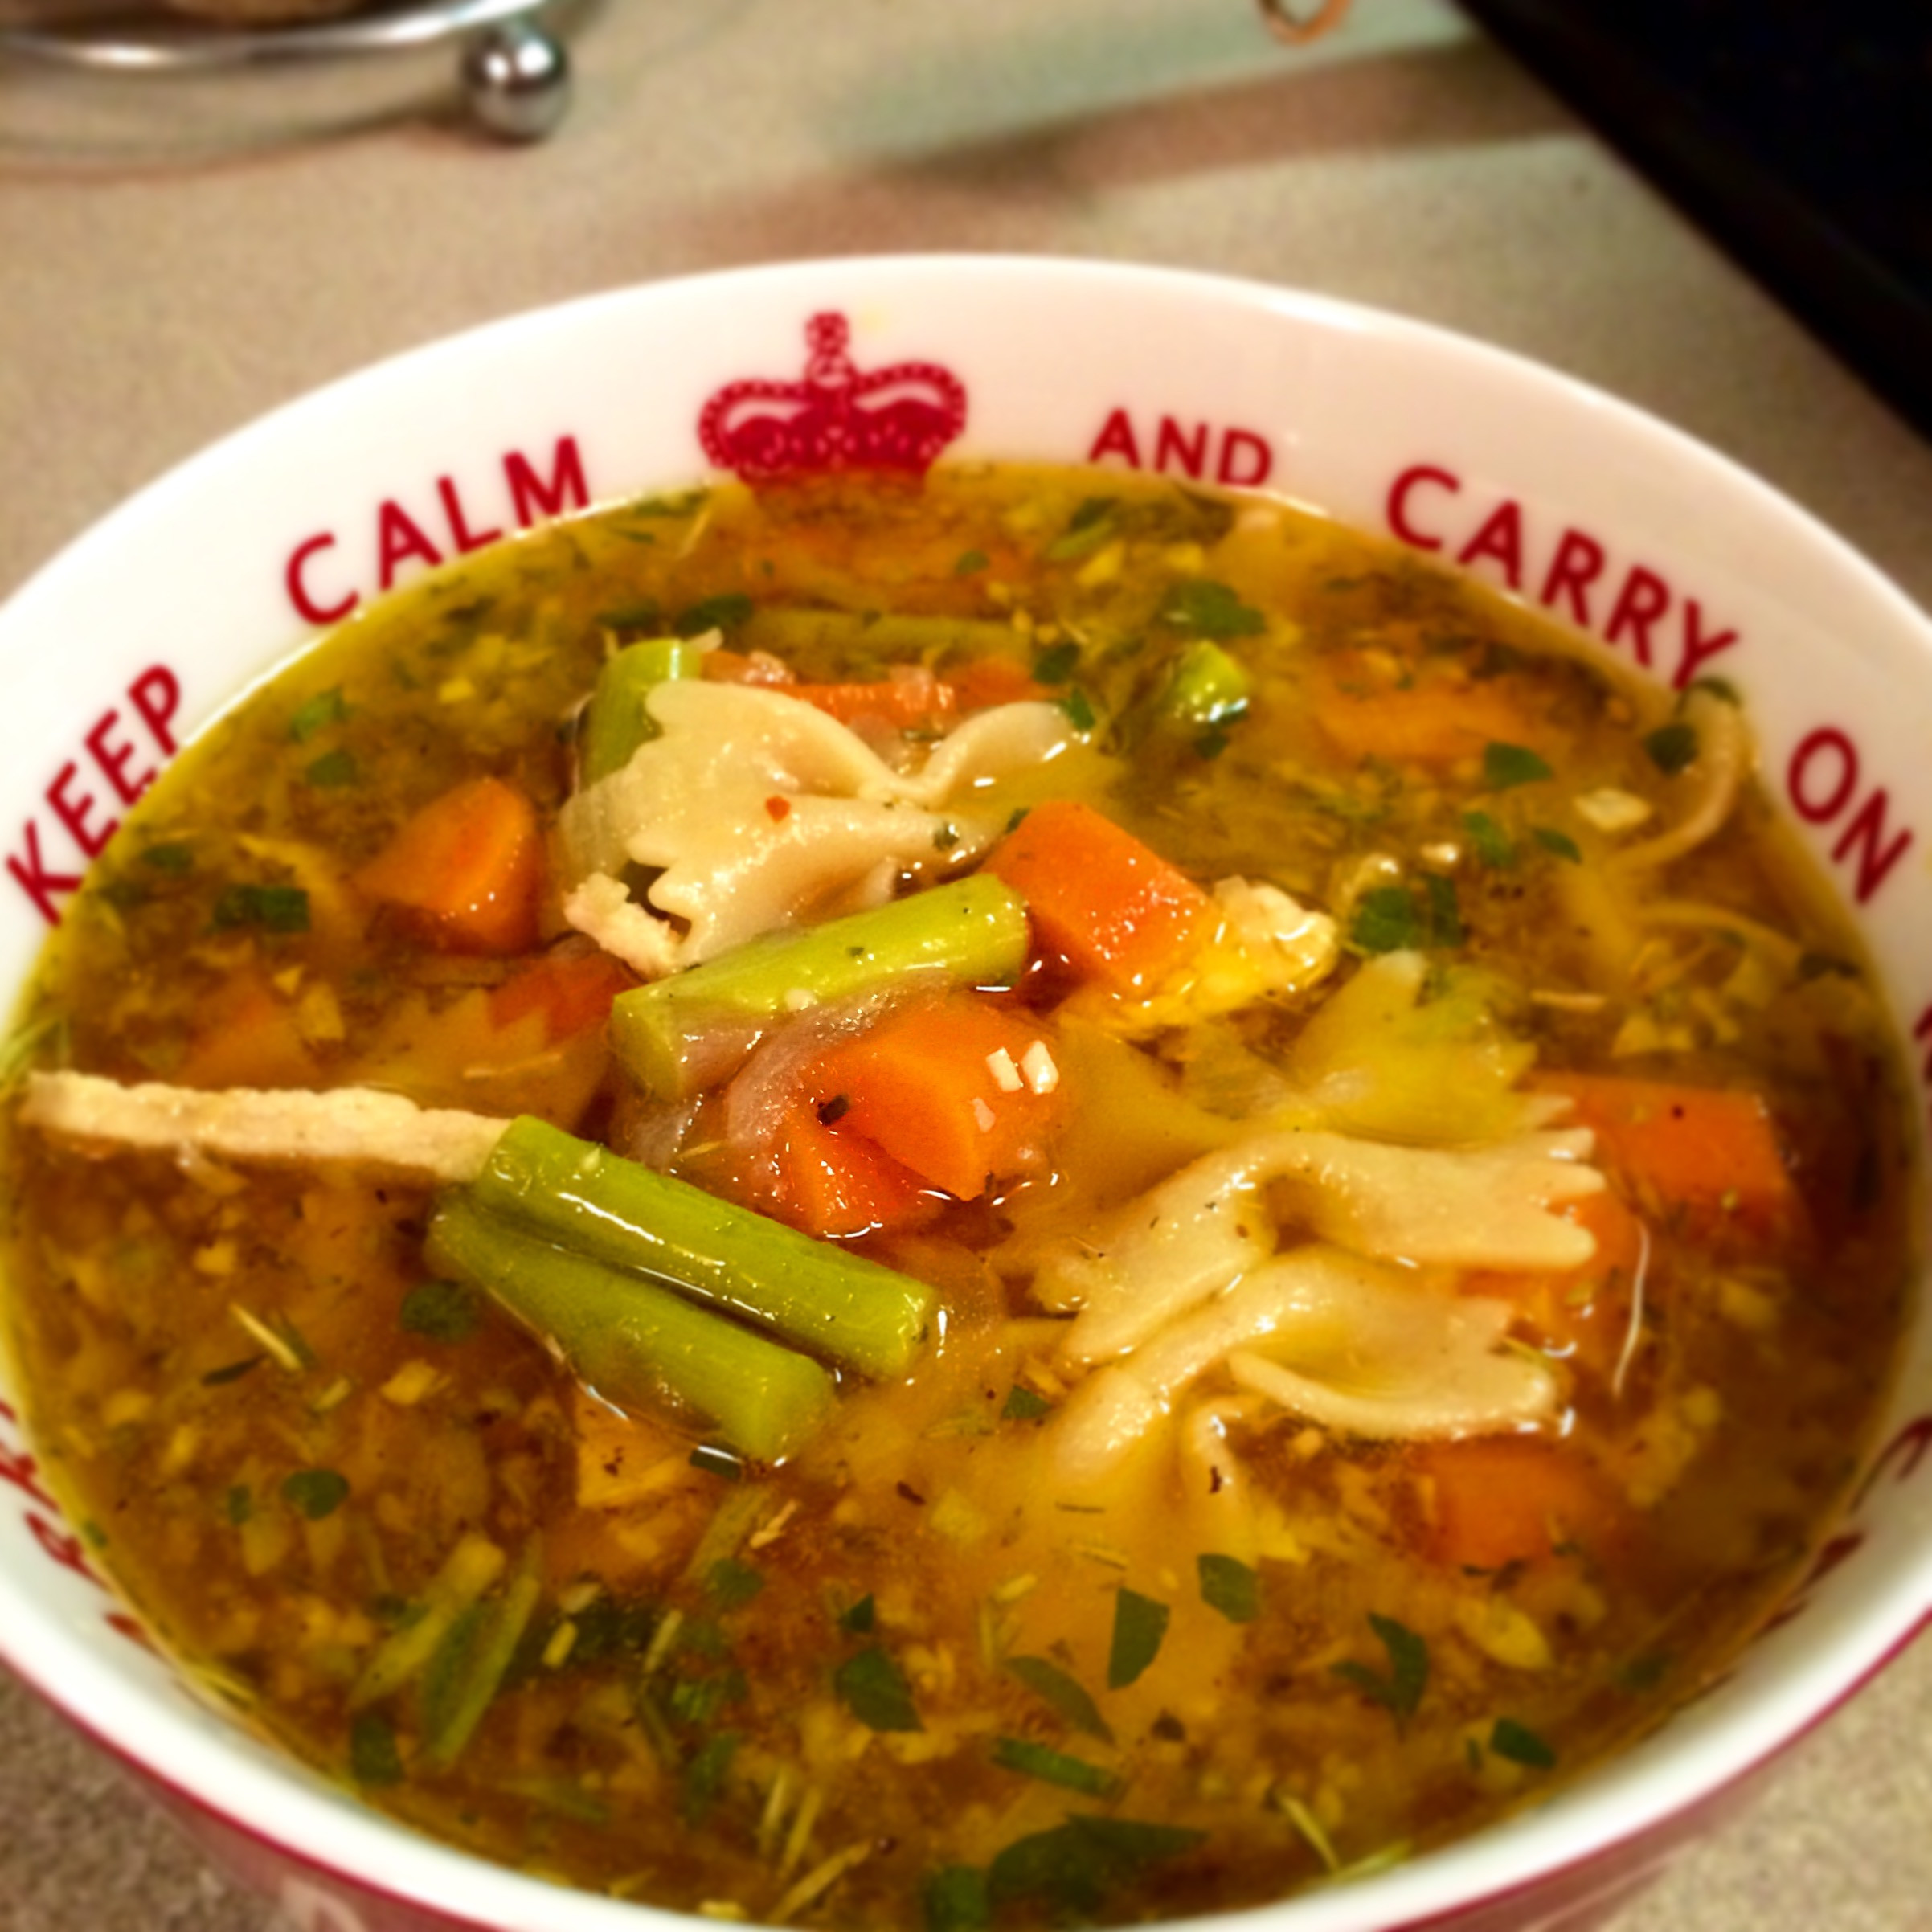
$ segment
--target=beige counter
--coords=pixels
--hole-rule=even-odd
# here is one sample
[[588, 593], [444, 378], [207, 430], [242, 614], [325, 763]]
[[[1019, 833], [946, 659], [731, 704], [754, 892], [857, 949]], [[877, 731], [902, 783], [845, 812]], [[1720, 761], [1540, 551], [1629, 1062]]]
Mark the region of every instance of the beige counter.
[[[0, 64], [0, 595], [133, 489], [259, 411], [374, 358], [504, 313], [635, 280], [778, 257], [933, 248], [1066, 253], [1224, 270], [1374, 302], [1455, 326], [1541, 358], [1675, 420], [1782, 485], [1932, 604], [1932, 451], [1442, 0], [1360, 0], [1350, 27], [1312, 51], [1290, 54], [1263, 37], [1245, 0], [611, 0], [578, 33], [579, 97], [562, 132], [541, 149], [493, 148], [444, 114], [347, 129], [325, 124], [387, 92], [369, 76], [335, 97], [248, 83], [227, 104], [257, 130], [296, 113], [324, 119], [320, 137], [236, 149], [209, 139], [211, 97], [60, 87]], [[1932, 1920], [1932, 1652], [1922, 1647], [1791, 1758], [1766, 1797], [1614, 1919], [1615, 1932], [1886, 1932]], [[48, 1714], [0, 1675], [0, 1932], [231, 1932], [264, 1924], [264, 1909], [229, 1892]]]

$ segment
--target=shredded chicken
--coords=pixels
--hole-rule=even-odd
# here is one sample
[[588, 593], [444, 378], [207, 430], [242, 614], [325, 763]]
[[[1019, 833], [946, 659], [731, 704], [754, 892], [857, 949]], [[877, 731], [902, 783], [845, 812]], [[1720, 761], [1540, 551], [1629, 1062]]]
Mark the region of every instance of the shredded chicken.
[[[641, 745], [627, 765], [568, 801], [559, 822], [574, 884], [564, 903], [567, 919], [651, 978], [710, 957], [768, 930], [885, 901], [901, 868], [937, 862], [952, 870], [979, 857], [1004, 829], [1002, 815], [973, 808], [974, 794], [1002, 776], [1038, 766], [1072, 743], [1073, 731], [1058, 706], [1036, 702], [995, 707], [966, 720], [909, 774], [893, 770], [849, 727], [783, 690], [694, 681], [669, 681], [653, 689], [647, 702], [660, 735]], [[657, 870], [644, 901], [632, 899], [620, 876], [630, 864]]]
[[101, 1077], [68, 1071], [29, 1073], [20, 1119], [49, 1134], [108, 1149], [131, 1147], [249, 1162], [335, 1162], [395, 1170], [428, 1182], [465, 1182], [479, 1174], [508, 1122], [458, 1110], [428, 1110], [393, 1093], [353, 1087], [323, 1091], [238, 1089], [211, 1091], [152, 1083], [128, 1087]]

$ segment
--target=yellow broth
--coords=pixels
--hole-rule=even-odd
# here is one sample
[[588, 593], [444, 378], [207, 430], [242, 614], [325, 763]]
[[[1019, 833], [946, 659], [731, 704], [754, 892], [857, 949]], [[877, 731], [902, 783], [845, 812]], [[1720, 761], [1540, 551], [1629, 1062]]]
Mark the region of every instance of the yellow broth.
[[[750, 1918], [939, 1927], [1144, 1918], [1249, 1905], [1438, 1845], [1534, 1799], [1658, 1722], [1725, 1667], [1801, 1570], [1852, 1475], [1894, 1357], [1908, 1274], [1908, 1138], [1887, 1029], [1854, 939], [1748, 788], [1712, 837], [1649, 871], [1618, 872], [1616, 853], [1682, 818], [1697, 749], [1680, 702], [1627, 683], [1518, 611], [1383, 545], [1291, 510], [1107, 474], [998, 469], [619, 505], [465, 561], [358, 616], [241, 703], [170, 770], [117, 837], [52, 943], [19, 1025], [39, 1065], [211, 1088], [386, 1087], [417, 1099], [622, 1136], [631, 1103], [596, 1027], [559, 1042], [491, 1005], [529, 958], [443, 948], [371, 907], [356, 877], [415, 810], [478, 772], [509, 780], [552, 817], [572, 784], [572, 718], [609, 651], [633, 637], [721, 630], [726, 651], [817, 684], [1002, 661], [1065, 710], [1079, 742], [1062, 759], [992, 788], [1000, 812], [1081, 797], [1201, 883], [1239, 874], [1336, 915], [1342, 955], [1320, 984], [1202, 1016], [1184, 992], [1132, 1021], [1042, 968], [1005, 997], [1056, 1040], [1066, 1091], [1044, 1156], [906, 1229], [845, 1242], [934, 1286], [945, 1313], [903, 1381], [842, 1381], [832, 1424], [780, 1468], [707, 1452], [687, 1420], [597, 1403], [517, 1321], [424, 1263], [428, 1187], [352, 1170], [100, 1150], [10, 1125], [10, 1317], [37, 1440], [105, 1563], [175, 1656], [244, 1717], [393, 1814], [504, 1864], [621, 1897]], [[1312, 1014], [1380, 956], [1414, 948], [1429, 961], [1425, 1010], [1537, 1067], [1758, 1096], [1800, 1208], [1770, 1231], [1612, 1177], [1646, 1246], [1520, 1291], [1510, 1345], [1551, 1365], [1562, 1407], [1529, 1446], [1588, 1474], [1529, 1554], [1475, 1562], [1444, 1528], [1449, 1446], [1360, 1436], [1255, 1398], [1213, 1366], [1105, 1480], [1061, 1485], [1050, 1445], [1081, 1379], [1031, 1289], [1030, 1245], [1136, 1197], [1279, 1099]], [[1246, 708], [1160, 710], [1179, 655], [1205, 640], [1242, 667]], [[448, 1714], [500, 1605], [526, 1588], [514, 1650], [455, 1749]], [[674, 1171], [729, 1193], [747, 1185], [713, 1113], [671, 1155]], [[415, 1630], [421, 1656], [392, 1689], [370, 1668]], [[911, 890], [948, 871], [943, 849], [901, 879]], [[563, 935], [553, 885], [538, 946]]]

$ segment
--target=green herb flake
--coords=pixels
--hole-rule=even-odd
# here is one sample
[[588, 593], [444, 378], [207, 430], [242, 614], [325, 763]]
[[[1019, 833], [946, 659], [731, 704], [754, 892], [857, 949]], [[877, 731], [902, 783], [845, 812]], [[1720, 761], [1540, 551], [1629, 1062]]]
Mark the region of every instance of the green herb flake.
[[1701, 748], [1697, 727], [1684, 720], [1676, 720], [1658, 727], [1645, 735], [1642, 741], [1644, 751], [1657, 769], [1666, 776], [1677, 776], [1697, 761]]
[[224, 1500], [224, 1512], [227, 1523], [239, 1529], [252, 1520], [254, 1512], [253, 1496], [250, 1488], [244, 1484], [230, 1486]]
[[1367, 1620], [1388, 1656], [1386, 1675], [1353, 1660], [1331, 1665], [1332, 1673], [1390, 1712], [1400, 1726], [1414, 1714], [1426, 1688], [1430, 1673], [1430, 1660], [1426, 1640], [1394, 1619], [1370, 1613]]
[[1120, 1781], [1115, 1774], [1083, 1760], [1030, 1740], [1002, 1736], [994, 1742], [992, 1759], [1000, 1767], [1099, 1799], [1111, 1797], [1120, 1787]]
[[1186, 579], [1171, 587], [1158, 610], [1158, 620], [1170, 628], [1192, 636], [1216, 641], [1263, 633], [1267, 623], [1261, 612], [1242, 603], [1237, 593], [1227, 585], [1206, 579]]
[[1239, 1559], [1218, 1553], [1203, 1553], [1197, 1557], [1197, 1574], [1201, 1600], [1231, 1623], [1242, 1623], [1254, 1622], [1260, 1613], [1260, 1581], [1258, 1571]]
[[358, 1785], [371, 1788], [392, 1786], [403, 1781], [404, 1773], [394, 1730], [388, 1720], [377, 1712], [367, 1711], [358, 1713], [351, 1722], [349, 1742], [350, 1774]]
[[1053, 685], [1067, 682], [1079, 666], [1081, 655], [1079, 644], [1069, 640], [1056, 645], [1037, 655], [1030, 674], [1041, 685]]
[[1472, 849], [1480, 862], [1492, 868], [1504, 869], [1515, 865], [1518, 855], [1515, 845], [1500, 823], [1488, 813], [1473, 809], [1463, 814], [1463, 829]]
[[1552, 1770], [1557, 1762], [1555, 1752], [1542, 1738], [1514, 1719], [1505, 1717], [1496, 1720], [1488, 1739], [1488, 1748], [1494, 1754], [1530, 1769]]
[[834, 1689], [855, 1716], [870, 1729], [879, 1732], [916, 1732], [923, 1729], [908, 1686], [897, 1662], [883, 1649], [873, 1645], [843, 1661], [833, 1675]]
[[345, 720], [350, 711], [339, 686], [313, 695], [299, 706], [290, 718], [289, 735], [296, 743], [306, 743], [325, 730]]
[[1582, 857], [1581, 849], [1572, 838], [1560, 830], [1551, 827], [1538, 826], [1532, 828], [1531, 835], [1539, 846], [1559, 858], [1573, 864], [1581, 864]]
[[954, 1864], [927, 1874], [922, 1889], [924, 1932], [986, 1932], [993, 1921], [986, 1872], [976, 1867]]
[[1112, 514], [1117, 500], [1110, 497], [1095, 496], [1086, 498], [1076, 507], [1063, 533], [1045, 548], [1043, 555], [1048, 562], [1066, 563], [1081, 559], [1101, 548], [1113, 534]]
[[147, 846], [140, 853], [141, 862], [158, 871], [172, 875], [180, 875], [192, 870], [194, 862], [193, 847], [186, 841], [166, 841]]
[[1043, 1901], [1063, 1918], [1091, 1918], [1100, 1910], [1110, 1890], [1132, 1880], [1151, 1865], [1192, 1851], [1205, 1841], [1205, 1833], [1186, 1828], [1115, 1817], [1076, 1814], [1056, 1828], [1026, 1836], [1001, 1849], [988, 1869], [988, 1893], [994, 1908], [1028, 1899]]
[[334, 788], [353, 786], [360, 782], [361, 772], [357, 760], [348, 750], [338, 747], [309, 763], [304, 772], [305, 782], [313, 788]]
[[310, 1521], [319, 1521], [333, 1514], [349, 1496], [350, 1485], [346, 1479], [336, 1471], [317, 1467], [297, 1471], [284, 1478], [280, 1486], [280, 1495], [297, 1512]]
[[1483, 781], [1488, 790], [1498, 791], [1551, 779], [1555, 774], [1545, 759], [1529, 747], [1495, 740], [1485, 746], [1483, 758]]
[[752, 1601], [763, 1589], [766, 1578], [759, 1570], [734, 1557], [726, 1557], [714, 1564], [706, 1577], [706, 1590], [720, 1611], [739, 1608]]
[[1214, 727], [1201, 734], [1194, 739], [1193, 749], [1197, 757], [1205, 761], [1211, 761], [1219, 757], [1231, 741], [1229, 734], [1223, 729]]
[[461, 1283], [437, 1279], [418, 1283], [406, 1291], [400, 1306], [399, 1323], [404, 1331], [435, 1341], [452, 1344], [465, 1341], [475, 1332], [481, 1319], [481, 1306], [476, 1293]]
[[1016, 1382], [1010, 1390], [1001, 1411], [1001, 1420], [1009, 1422], [1038, 1422], [1052, 1413], [1053, 1404], [1034, 1391]]
[[1658, 1688], [1672, 1670], [1674, 1660], [1664, 1652], [1647, 1652], [1628, 1660], [1613, 1672], [1612, 1683], [1619, 1692], [1630, 1696], [1646, 1696]]
[[984, 551], [972, 548], [962, 552], [953, 565], [953, 575], [956, 577], [964, 577], [976, 575], [986, 570], [989, 565], [989, 559]]
[[876, 1607], [874, 1595], [868, 1594], [849, 1607], [838, 1619], [840, 1628], [849, 1633], [858, 1635], [869, 1634], [874, 1629], [876, 1620]]
[[1428, 874], [1417, 887], [1402, 885], [1379, 886], [1363, 893], [1357, 901], [1349, 931], [1349, 943], [1361, 952], [1377, 954], [1400, 950], [1453, 948], [1463, 943], [1465, 931], [1454, 881], [1440, 874]]
[[731, 631], [742, 628], [753, 616], [755, 608], [751, 598], [741, 593], [726, 593], [701, 600], [684, 610], [674, 620], [672, 628], [679, 637], [692, 638], [714, 630]]
[[1171, 1614], [1169, 1605], [1124, 1587], [1118, 1592], [1107, 1670], [1107, 1688], [1117, 1691], [1134, 1683], [1153, 1662], [1164, 1641]]
[[1091, 702], [1087, 694], [1078, 687], [1072, 687], [1058, 702], [1060, 707], [1076, 731], [1090, 733], [1095, 727], [1097, 717]]
[[216, 900], [212, 915], [213, 923], [218, 931], [253, 927], [277, 934], [300, 934], [310, 930], [309, 898], [307, 891], [297, 887], [242, 883], [226, 887]]
[[268, 1359], [265, 1353], [257, 1353], [223, 1365], [208, 1372], [201, 1377], [202, 1386], [211, 1388], [226, 1386], [239, 1381]]
[[680, 1815], [687, 1826], [695, 1827], [705, 1821], [721, 1792], [726, 1776], [741, 1740], [737, 1732], [721, 1732], [706, 1739], [685, 1765], [680, 1780]]
[[1029, 1688], [1071, 1728], [1107, 1742], [1112, 1742], [1113, 1734], [1091, 1695], [1076, 1679], [1043, 1656], [1017, 1656], [1005, 1659], [1005, 1669]]

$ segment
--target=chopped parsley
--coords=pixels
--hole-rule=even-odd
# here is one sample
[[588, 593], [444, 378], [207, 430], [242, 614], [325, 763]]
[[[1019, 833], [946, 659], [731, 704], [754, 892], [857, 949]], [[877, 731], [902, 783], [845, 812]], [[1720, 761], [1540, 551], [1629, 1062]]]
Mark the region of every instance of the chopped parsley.
[[326, 729], [343, 721], [350, 713], [340, 686], [313, 694], [296, 709], [289, 722], [289, 736], [297, 743], [305, 743]]
[[388, 1720], [377, 1712], [366, 1711], [358, 1713], [351, 1722], [349, 1743], [350, 1773], [356, 1783], [365, 1787], [389, 1787], [402, 1781], [404, 1773], [394, 1731]]
[[1254, 1568], [1237, 1558], [1219, 1553], [1203, 1553], [1197, 1557], [1197, 1574], [1202, 1601], [1231, 1623], [1243, 1623], [1255, 1621], [1260, 1607], [1260, 1578]]
[[977, 574], [989, 568], [989, 559], [984, 551], [974, 548], [962, 552], [953, 565], [953, 575], [958, 578]]
[[309, 764], [304, 772], [305, 783], [315, 788], [335, 788], [353, 786], [361, 782], [360, 767], [352, 753], [340, 746], [321, 755]]
[[1502, 790], [1551, 779], [1555, 773], [1543, 756], [1526, 747], [1494, 740], [1485, 746], [1483, 759], [1484, 785], [1489, 790]]
[[1017, 1383], [1010, 1390], [1001, 1411], [1001, 1419], [1004, 1421], [1039, 1421], [1052, 1412], [1053, 1404], [1031, 1390]]
[[1505, 1717], [1496, 1719], [1488, 1738], [1488, 1749], [1496, 1755], [1532, 1769], [1553, 1769], [1558, 1760], [1553, 1750], [1542, 1738], [1514, 1719]]
[[1473, 809], [1463, 814], [1463, 831], [1472, 851], [1482, 864], [1501, 870], [1510, 866], [1517, 862], [1517, 848], [1501, 825], [1488, 813]]
[[735, 1557], [726, 1557], [714, 1564], [706, 1577], [706, 1590], [720, 1611], [740, 1607], [753, 1600], [764, 1588], [765, 1578], [760, 1571]]
[[481, 1320], [481, 1308], [475, 1293], [464, 1284], [449, 1280], [433, 1280], [416, 1284], [406, 1292], [399, 1310], [400, 1325], [406, 1332], [440, 1342], [455, 1343], [466, 1340], [476, 1331]]
[[976, 1867], [954, 1864], [929, 1873], [923, 1885], [923, 1899], [925, 1932], [984, 1932], [993, 1921], [985, 1872]]
[[1118, 1592], [1107, 1670], [1107, 1688], [1122, 1689], [1135, 1682], [1152, 1664], [1162, 1646], [1171, 1613], [1167, 1604], [1123, 1586]]
[[1695, 762], [1700, 754], [1700, 742], [1696, 727], [1684, 720], [1668, 722], [1651, 731], [1642, 740], [1643, 749], [1658, 770], [1666, 776], [1677, 776]]
[[1401, 950], [1452, 948], [1462, 944], [1466, 936], [1454, 882], [1442, 875], [1427, 874], [1416, 885], [1393, 885], [1373, 888], [1357, 898], [1349, 932], [1349, 943], [1362, 952], [1377, 954]]
[[242, 883], [226, 887], [216, 900], [211, 919], [217, 931], [253, 927], [272, 933], [288, 935], [307, 932], [310, 927], [309, 898], [307, 892], [299, 887]]
[[1062, 1920], [1091, 1918], [1100, 1910], [1108, 1892], [1136, 1877], [1148, 1866], [1185, 1853], [1203, 1844], [1206, 1834], [1196, 1830], [1108, 1815], [1075, 1814], [1055, 1828], [1017, 1840], [997, 1854], [988, 1870], [988, 1892], [993, 1907], [1029, 1899], [1043, 1901]]
[[1119, 1776], [1085, 1760], [1031, 1740], [1003, 1736], [996, 1739], [992, 1753], [993, 1761], [1001, 1767], [1100, 1799], [1110, 1798], [1121, 1787]]
[[1426, 1640], [1395, 1619], [1370, 1613], [1367, 1620], [1386, 1653], [1389, 1664], [1386, 1674], [1357, 1660], [1345, 1660], [1330, 1666], [1332, 1673], [1390, 1712], [1401, 1726], [1414, 1714], [1425, 1691], [1430, 1675], [1430, 1658]]
[[1039, 653], [1034, 661], [1031, 674], [1036, 682], [1043, 685], [1060, 684], [1068, 681], [1079, 665], [1081, 653], [1078, 643], [1068, 641], [1056, 645]]
[[843, 1661], [833, 1675], [834, 1689], [857, 1718], [870, 1729], [878, 1732], [918, 1732], [923, 1728], [903, 1673], [895, 1660], [885, 1650], [873, 1645]]
[[1244, 604], [1235, 591], [1227, 585], [1208, 579], [1190, 579], [1173, 585], [1164, 599], [1158, 611], [1158, 620], [1169, 628], [1196, 637], [1218, 640], [1262, 634], [1267, 623], [1261, 612]]
[[347, 1498], [350, 1489], [347, 1480], [335, 1470], [317, 1467], [293, 1471], [280, 1484], [280, 1495], [297, 1512], [309, 1521], [321, 1521], [333, 1514]]
[[1032, 1691], [1069, 1725], [1090, 1736], [1111, 1742], [1113, 1734], [1091, 1696], [1073, 1676], [1042, 1656], [1018, 1656], [1005, 1659], [1005, 1669]]
[[1582, 863], [1582, 852], [1574, 840], [1560, 830], [1549, 827], [1539, 826], [1532, 828], [1531, 835], [1540, 847], [1570, 863]]

